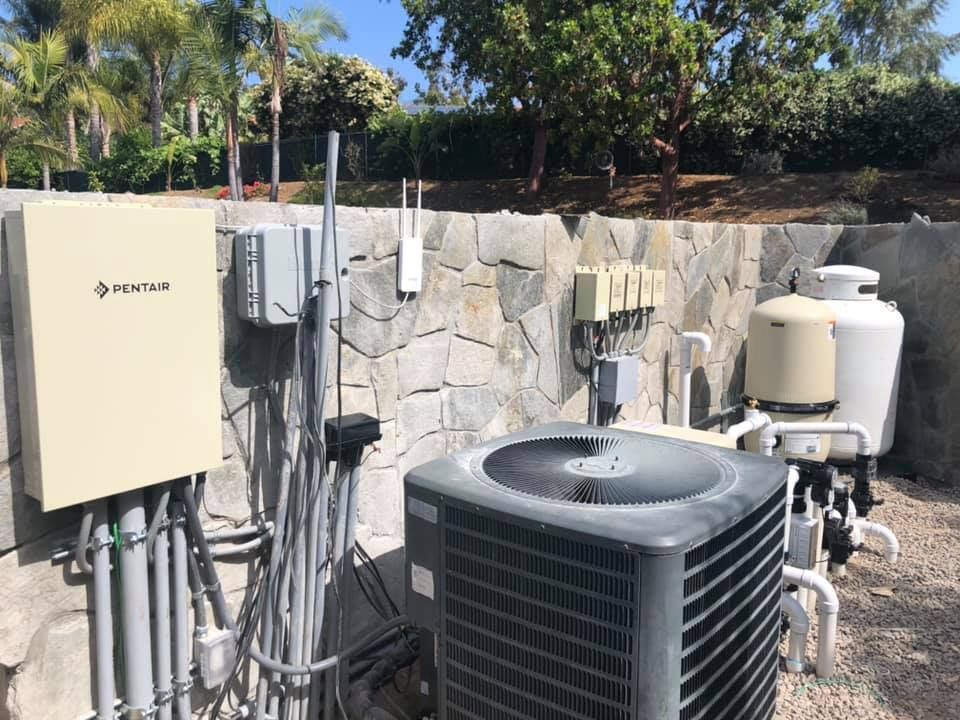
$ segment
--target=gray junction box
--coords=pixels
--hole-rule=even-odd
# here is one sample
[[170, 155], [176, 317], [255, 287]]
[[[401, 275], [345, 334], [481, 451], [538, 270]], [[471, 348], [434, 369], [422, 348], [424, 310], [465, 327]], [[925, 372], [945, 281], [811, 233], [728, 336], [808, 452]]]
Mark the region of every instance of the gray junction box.
[[234, 239], [237, 274], [238, 309], [241, 317], [261, 327], [294, 324], [305, 300], [316, 292], [315, 285], [320, 278], [326, 301], [333, 307], [332, 317], [346, 317], [350, 313], [349, 238], [339, 228], [336, 234], [336, 248], [329, 249], [330, 258], [322, 258], [322, 225], [259, 224], [238, 230]]
[[635, 356], [630, 355], [604, 360], [600, 363], [599, 382], [599, 398], [601, 402], [616, 405], [621, 405], [634, 401], [638, 395], [639, 359]]

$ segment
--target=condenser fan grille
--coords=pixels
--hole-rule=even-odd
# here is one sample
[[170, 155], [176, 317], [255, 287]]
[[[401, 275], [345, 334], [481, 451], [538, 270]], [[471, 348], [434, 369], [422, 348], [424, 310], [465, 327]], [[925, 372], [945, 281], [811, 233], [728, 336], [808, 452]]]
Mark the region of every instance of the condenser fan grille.
[[492, 481], [521, 493], [555, 501], [587, 505], [643, 505], [681, 500], [702, 495], [718, 485], [723, 475], [721, 468], [697, 453], [680, 450], [676, 447], [642, 442], [609, 435], [564, 435], [523, 440], [496, 449], [482, 460], [482, 471]]

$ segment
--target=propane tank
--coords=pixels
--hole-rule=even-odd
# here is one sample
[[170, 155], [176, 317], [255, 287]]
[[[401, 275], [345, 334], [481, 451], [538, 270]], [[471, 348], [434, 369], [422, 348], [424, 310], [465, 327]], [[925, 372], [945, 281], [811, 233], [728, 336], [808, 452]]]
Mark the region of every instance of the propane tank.
[[[836, 393], [839, 405], [834, 414], [834, 421], [860, 422], [869, 430], [872, 441], [872, 455], [877, 456], [887, 453], [893, 445], [899, 382], [901, 353], [904, 331], [904, 320], [894, 302], [883, 302], [878, 299], [879, 272], [855, 266], [837, 265], [817, 268], [810, 294], [832, 309], [837, 319]], [[835, 436], [831, 444], [830, 459], [844, 461], [855, 460], [858, 440], [852, 436]]]
[[[837, 402], [835, 384], [836, 358], [836, 315], [826, 303], [796, 294], [796, 281], [800, 271], [795, 270], [790, 295], [772, 299], [757, 306], [751, 314], [748, 332], [744, 403], [758, 408], [776, 422], [823, 422], [832, 420]], [[799, 457], [821, 461], [826, 460], [832, 439], [829, 434], [786, 434], [779, 438], [774, 453], [786, 457]], [[746, 436], [745, 445], [748, 450], [759, 453], [759, 431]]]

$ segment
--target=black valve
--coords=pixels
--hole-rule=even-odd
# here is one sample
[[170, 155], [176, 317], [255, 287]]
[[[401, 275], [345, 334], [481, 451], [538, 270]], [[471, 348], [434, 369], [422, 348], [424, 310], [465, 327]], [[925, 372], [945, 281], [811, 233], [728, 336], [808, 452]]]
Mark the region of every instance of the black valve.
[[822, 506], [829, 504], [829, 496], [838, 476], [838, 471], [834, 466], [826, 463], [799, 458], [792, 458], [785, 461], [798, 469], [799, 477], [795, 492], [802, 494], [806, 488], [810, 487], [813, 501]]
[[842, 518], [829, 518], [825, 520], [822, 544], [823, 548], [829, 550], [830, 556], [831, 565], [844, 565], [856, 549], [852, 539], [852, 529], [845, 525]]
[[792, 294], [796, 294], [798, 290], [798, 283], [800, 276], [800, 267], [798, 266], [792, 270], [789, 282], [789, 289]]
[[858, 517], [866, 518], [873, 506], [881, 505], [883, 501], [875, 497], [872, 490], [872, 485], [877, 478], [877, 460], [871, 455], [865, 455], [857, 454], [853, 470], [854, 482], [854, 488], [851, 498], [856, 508]]

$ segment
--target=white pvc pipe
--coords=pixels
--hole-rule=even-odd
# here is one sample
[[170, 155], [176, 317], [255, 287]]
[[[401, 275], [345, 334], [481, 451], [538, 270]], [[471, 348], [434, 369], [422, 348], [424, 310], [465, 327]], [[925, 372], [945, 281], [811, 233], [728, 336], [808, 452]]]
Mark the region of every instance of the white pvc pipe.
[[804, 667], [807, 637], [810, 627], [809, 617], [799, 601], [786, 592], [782, 594], [782, 610], [788, 616], [790, 623], [790, 632], [787, 655], [785, 665], [788, 673], [799, 673], [803, 671]]
[[900, 552], [900, 545], [897, 538], [891, 529], [879, 523], [873, 522], [858, 518], [854, 520], [854, 526], [860, 530], [865, 535], [877, 537], [883, 540], [884, 544], [884, 557], [889, 563], [893, 564], [898, 561]]
[[701, 332], [683, 332], [681, 338], [681, 363], [680, 396], [679, 400], [681, 413], [681, 427], [690, 427], [690, 405], [692, 366], [692, 352], [694, 346], [698, 346], [703, 354], [710, 353], [712, 342], [709, 336]]
[[872, 440], [869, 432], [861, 423], [833, 422], [776, 422], [764, 427], [760, 436], [760, 448], [762, 454], [772, 456], [777, 436], [783, 434], [810, 433], [835, 434], [852, 434], [858, 436], [858, 454], [867, 456], [871, 455]]
[[816, 675], [821, 678], [831, 678], [834, 672], [837, 619], [839, 608], [839, 599], [831, 583], [813, 570], [805, 570], [785, 565], [783, 571], [784, 581], [812, 590], [818, 595], [818, 643], [816, 665]]
[[754, 408], [745, 408], [744, 413], [744, 420], [731, 426], [727, 431], [726, 435], [736, 440], [752, 432], [763, 429], [772, 422], [771, 418], [766, 414]]
[[784, 552], [789, 553], [790, 528], [791, 524], [792, 508], [794, 497], [794, 491], [796, 486], [799, 481], [799, 469], [794, 465], [790, 465], [788, 471], [785, 510], [786, 516], [785, 525]]

